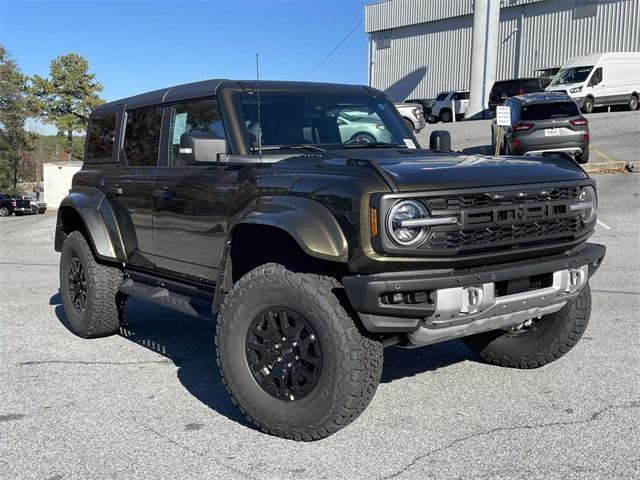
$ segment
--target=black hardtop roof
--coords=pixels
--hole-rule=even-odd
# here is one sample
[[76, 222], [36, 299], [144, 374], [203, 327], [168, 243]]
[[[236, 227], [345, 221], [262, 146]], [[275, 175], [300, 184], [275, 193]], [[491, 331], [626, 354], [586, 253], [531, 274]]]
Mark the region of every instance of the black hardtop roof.
[[510, 97], [516, 100], [523, 105], [527, 105], [541, 103], [551, 103], [561, 101], [574, 101], [569, 95], [564, 92], [554, 91], [549, 92], [540, 92], [532, 93]]
[[[94, 111], [98, 111], [118, 106], [124, 105], [128, 108], [135, 108], [200, 97], [213, 96], [221, 88], [225, 88], [249, 90], [256, 90], [258, 82], [254, 80], [237, 80], [212, 79], [173, 86], [117, 100], [100, 105]], [[356, 85], [325, 83], [293, 81], [285, 81], [259, 80], [260, 91], [284, 91], [313, 92], [324, 91], [328, 92], [359, 93], [366, 91], [370, 93], [382, 93], [377, 90], [361, 85]]]

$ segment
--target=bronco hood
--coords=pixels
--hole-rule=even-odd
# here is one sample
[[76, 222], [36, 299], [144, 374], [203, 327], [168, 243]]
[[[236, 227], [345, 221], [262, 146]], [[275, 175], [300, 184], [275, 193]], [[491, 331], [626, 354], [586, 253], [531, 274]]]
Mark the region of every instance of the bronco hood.
[[559, 157], [492, 157], [477, 155], [468, 155], [451, 152], [439, 152], [427, 150], [393, 149], [355, 149], [340, 152], [340, 156], [344, 156], [352, 160], [364, 160], [370, 162], [388, 182], [393, 184], [398, 191], [418, 191], [526, 184], [551, 182], [574, 181], [589, 178], [578, 164], [571, 159]]

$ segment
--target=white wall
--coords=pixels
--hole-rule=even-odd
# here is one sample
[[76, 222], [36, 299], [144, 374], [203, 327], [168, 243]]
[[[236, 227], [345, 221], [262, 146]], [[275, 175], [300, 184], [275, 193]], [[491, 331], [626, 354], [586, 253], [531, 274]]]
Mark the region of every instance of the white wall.
[[44, 200], [47, 204], [49, 208], [58, 208], [63, 198], [67, 195], [72, 184], [72, 179], [74, 174], [79, 171], [82, 166], [82, 162], [58, 162], [56, 163], [44, 163], [43, 168]]

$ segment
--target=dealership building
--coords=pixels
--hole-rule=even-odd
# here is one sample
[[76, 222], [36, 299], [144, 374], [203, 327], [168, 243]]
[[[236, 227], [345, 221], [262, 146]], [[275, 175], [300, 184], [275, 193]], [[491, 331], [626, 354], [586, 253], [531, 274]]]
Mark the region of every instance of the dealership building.
[[[440, 91], [470, 88], [474, 10], [474, 0], [387, 0], [365, 6], [365, 29], [369, 36], [369, 84], [386, 92], [393, 100], [402, 101], [408, 98], [434, 98]], [[537, 69], [560, 66], [571, 57], [590, 53], [610, 51], [640, 51], [640, 0], [488, 0], [499, 5], [499, 25], [497, 36], [496, 80], [532, 76]]]

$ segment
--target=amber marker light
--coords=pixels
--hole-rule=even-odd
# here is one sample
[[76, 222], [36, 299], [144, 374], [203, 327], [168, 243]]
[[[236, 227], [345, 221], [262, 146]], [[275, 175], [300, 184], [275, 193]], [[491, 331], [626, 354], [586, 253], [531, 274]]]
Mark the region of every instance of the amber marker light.
[[374, 237], [378, 235], [378, 216], [377, 209], [373, 207], [370, 207], [370, 228], [371, 236]]

